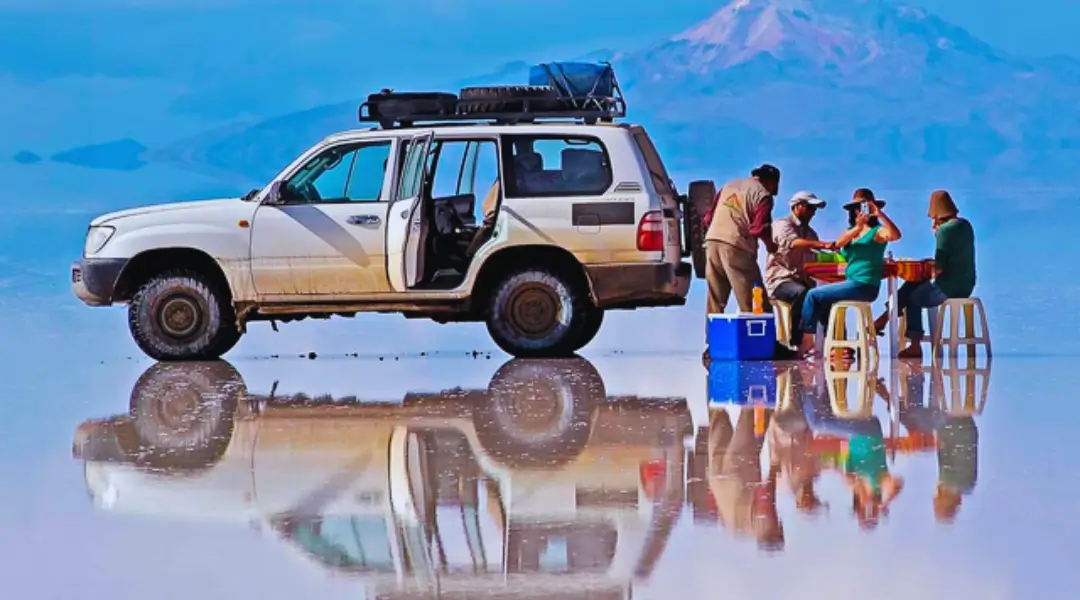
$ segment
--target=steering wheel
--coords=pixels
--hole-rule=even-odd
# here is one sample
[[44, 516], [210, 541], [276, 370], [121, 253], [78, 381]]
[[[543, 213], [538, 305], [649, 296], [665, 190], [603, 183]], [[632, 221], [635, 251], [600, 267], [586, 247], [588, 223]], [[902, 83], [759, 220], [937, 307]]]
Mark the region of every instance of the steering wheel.
[[286, 184], [286, 188], [290, 196], [303, 203], [316, 203], [321, 202], [322, 198], [317, 189], [312, 183], [308, 182], [300, 186], [296, 186], [291, 183]]

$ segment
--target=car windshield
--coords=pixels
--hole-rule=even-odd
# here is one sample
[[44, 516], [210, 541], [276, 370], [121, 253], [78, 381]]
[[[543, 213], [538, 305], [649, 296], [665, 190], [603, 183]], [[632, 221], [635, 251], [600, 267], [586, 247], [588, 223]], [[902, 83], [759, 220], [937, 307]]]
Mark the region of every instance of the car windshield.
[[335, 516], [297, 523], [289, 535], [307, 551], [326, 565], [353, 570], [380, 572], [394, 572], [395, 568], [390, 542], [390, 533], [383, 517]]

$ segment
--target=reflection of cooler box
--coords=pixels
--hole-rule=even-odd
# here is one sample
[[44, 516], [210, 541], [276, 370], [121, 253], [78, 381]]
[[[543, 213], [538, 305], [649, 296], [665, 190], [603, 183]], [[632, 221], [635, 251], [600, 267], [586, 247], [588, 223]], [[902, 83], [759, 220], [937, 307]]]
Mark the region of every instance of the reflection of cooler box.
[[775, 407], [777, 386], [775, 369], [772, 362], [759, 361], [751, 362], [725, 362], [717, 361], [710, 364], [708, 377], [707, 392], [709, 404], [761, 405]]
[[708, 316], [707, 331], [707, 340], [709, 347], [711, 360], [772, 360], [776, 342], [775, 321], [773, 314], [755, 315], [751, 314], [712, 314]]

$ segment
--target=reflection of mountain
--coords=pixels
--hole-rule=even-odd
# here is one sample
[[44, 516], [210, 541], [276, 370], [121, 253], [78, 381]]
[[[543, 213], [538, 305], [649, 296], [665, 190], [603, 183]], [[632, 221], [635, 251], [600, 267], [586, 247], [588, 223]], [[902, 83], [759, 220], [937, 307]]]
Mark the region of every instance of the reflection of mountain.
[[[927, 169], [949, 165], [950, 180], [960, 183], [961, 171], [974, 178], [1035, 176], [1054, 166], [1071, 165], [1080, 142], [1080, 115], [1071, 100], [1080, 90], [1080, 64], [1069, 59], [1026, 60], [1004, 54], [957, 27], [924, 11], [881, 0], [733, 0], [706, 20], [666, 40], [631, 53], [596, 53], [598, 57], [612, 56], [630, 102], [631, 118], [648, 123], [674, 169], [741, 169], [764, 156], [822, 177], [847, 174], [857, 164], [861, 176], [897, 175], [891, 182], [910, 183], [910, 172], [897, 172], [898, 166], [932, 175]], [[355, 126], [355, 102], [345, 102], [287, 115], [209, 139], [162, 150], [157, 155], [178, 164], [228, 170], [262, 182], [310, 143], [336, 129]], [[526, 64], [511, 63], [494, 74], [467, 83], [524, 81]]]
[[143, 159], [143, 154], [148, 149], [137, 141], [130, 139], [122, 139], [111, 142], [81, 147], [62, 152], [51, 157], [53, 161], [91, 168], [127, 171], [139, 169], [146, 164]]
[[486, 389], [453, 388], [431, 393], [403, 391], [398, 403], [372, 402], [362, 397], [297, 394], [251, 393], [241, 376], [229, 363], [159, 364], [147, 370], [132, 389], [130, 414], [82, 423], [76, 434], [75, 455], [85, 461], [86, 483], [96, 506], [115, 511], [217, 521], [255, 521], [279, 536], [300, 555], [330, 570], [369, 577], [382, 597], [403, 597], [431, 590], [434, 581], [447, 598], [457, 589], [483, 590], [512, 597], [539, 589], [553, 597], [625, 598], [633, 579], [647, 577], [661, 554], [683, 502], [683, 440], [692, 430], [685, 399], [608, 396], [597, 370], [585, 359], [509, 361], [494, 374]]

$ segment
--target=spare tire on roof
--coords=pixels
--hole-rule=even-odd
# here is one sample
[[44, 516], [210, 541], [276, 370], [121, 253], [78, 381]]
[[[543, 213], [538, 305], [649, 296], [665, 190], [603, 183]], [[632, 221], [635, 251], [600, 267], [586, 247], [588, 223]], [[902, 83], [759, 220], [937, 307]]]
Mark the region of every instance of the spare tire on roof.
[[511, 86], [491, 86], [469, 87], [461, 89], [459, 96], [459, 111], [470, 114], [496, 112], [524, 112], [526, 101], [528, 101], [530, 111], [549, 111], [557, 108], [559, 95], [555, 89], [549, 86], [510, 85]]

